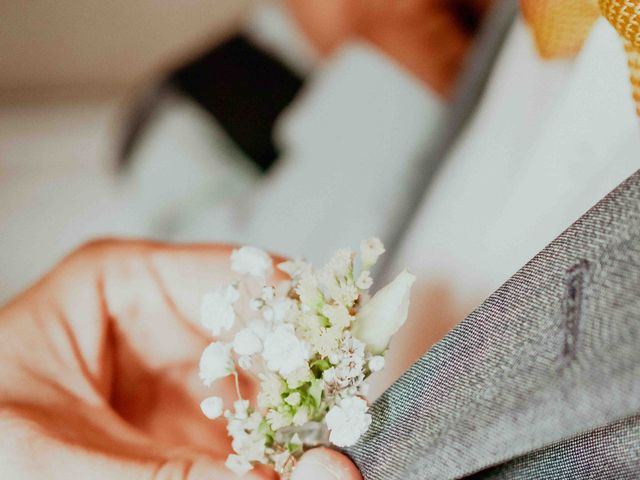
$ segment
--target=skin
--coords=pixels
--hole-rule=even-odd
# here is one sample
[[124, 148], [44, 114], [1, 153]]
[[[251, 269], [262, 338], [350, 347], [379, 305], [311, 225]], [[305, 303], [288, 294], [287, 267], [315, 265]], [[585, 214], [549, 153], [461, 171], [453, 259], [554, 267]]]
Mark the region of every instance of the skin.
[[[224, 420], [207, 420], [199, 410], [199, 401], [207, 395], [221, 395], [229, 402], [234, 399], [232, 380], [219, 382], [207, 390], [196, 377], [199, 355], [211, 339], [197, 324], [200, 299], [206, 289], [234, 280], [228, 262], [231, 247], [219, 245], [180, 246], [140, 241], [93, 241], [70, 255], [32, 287], [0, 309], [0, 477], [17, 480], [38, 478], [57, 479], [77, 478], [135, 480], [236, 478], [222, 465], [230, 449]], [[297, 470], [314, 472], [308, 475], [294, 474], [294, 478], [354, 480], [361, 478], [354, 466], [342, 454], [319, 448], [304, 455]], [[241, 390], [250, 398], [257, 388], [251, 378], [241, 377]], [[268, 469], [254, 469], [247, 478], [269, 479], [278, 477]]]
[[490, 0], [325, 0], [286, 0], [290, 10], [311, 42], [321, 54], [327, 56], [333, 53], [346, 41], [359, 39], [370, 43], [386, 54], [426, 85], [445, 98], [451, 95], [463, 62], [478, 24], [490, 5]]

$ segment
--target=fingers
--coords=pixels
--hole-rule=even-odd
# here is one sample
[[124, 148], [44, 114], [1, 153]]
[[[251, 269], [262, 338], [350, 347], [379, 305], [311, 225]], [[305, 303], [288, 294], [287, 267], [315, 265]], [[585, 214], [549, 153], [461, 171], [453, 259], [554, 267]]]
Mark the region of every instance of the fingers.
[[[16, 407], [0, 409], [0, 429], [3, 433], [0, 437], [0, 477], [21, 480], [44, 478], [51, 480], [61, 480], [84, 478], [95, 480], [192, 480], [233, 479], [238, 478], [225, 467], [222, 460], [217, 460], [199, 451], [189, 449], [161, 447], [142, 440], [135, 433], [126, 439], [109, 435], [102, 426], [85, 423], [79, 424], [77, 419], [70, 418], [63, 421], [66, 427], [62, 428], [58, 425], [61, 421], [41, 412]], [[275, 479], [275, 474], [271, 471], [255, 469], [246, 478], [253, 480]]]
[[344, 455], [331, 449], [323, 448], [317, 448], [307, 452], [302, 456], [293, 473], [292, 480], [362, 480], [362, 476], [358, 471], [355, 465]]

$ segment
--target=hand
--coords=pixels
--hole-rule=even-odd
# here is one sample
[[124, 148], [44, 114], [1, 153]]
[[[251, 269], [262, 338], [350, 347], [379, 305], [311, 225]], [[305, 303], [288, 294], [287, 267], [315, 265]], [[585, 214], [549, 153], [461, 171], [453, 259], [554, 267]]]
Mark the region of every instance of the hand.
[[[228, 267], [229, 246], [176, 246], [147, 242], [104, 241], [91, 243], [72, 254], [35, 285], [0, 310], [0, 477], [15, 480], [40, 478], [53, 479], [212, 479], [236, 478], [223, 464], [231, 448], [223, 420], [210, 421], [199, 411], [199, 400], [212, 393], [233, 401], [233, 386], [221, 381], [214, 391], [201, 385], [196, 373], [199, 355], [211, 339], [197, 326], [200, 297], [211, 286], [227, 283], [233, 276]], [[350, 461], [336, 453], [321, 449], [307, 453], [300, 461], [300, 469], [321, 459], [335, 471], [351, 475], [326, 478], [360, 479]], [[248, 478], [261, 479], [278, 477], [266, 468], [255, 468]], [[241, 376], [241, 388], [250, 395], [257, 388], [251, 379]]]

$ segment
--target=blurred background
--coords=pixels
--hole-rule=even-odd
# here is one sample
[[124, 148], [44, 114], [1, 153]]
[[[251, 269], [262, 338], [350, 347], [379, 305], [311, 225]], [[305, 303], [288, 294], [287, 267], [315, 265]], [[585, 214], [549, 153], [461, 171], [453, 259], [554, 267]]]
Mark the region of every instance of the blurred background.
[[123, 123], [140, 89], [160, 78], [172, 68], [227, 36], [237, 25], [249, 2], [241, 0], [187, 0], [178, 2], [166, 0], [105, 1], [43, 0], [29, 2], [8, 0], [0, 2], [0, 302], [22, 289], [78, 243], [102, 234], [142, 234], [147, 232], [117, 210], [131, 208], [127, 203], [117, 204], [113, 192], [117, 185], [114, 173], [123, 133]]
[[174, 241], [251, 243], [286, 255], [320, 261], [337, 248], [356, 245], [361, 239], [376, 235], [388, 243], [400, 230], [417, 198], [426, 146], [441, 123], [445, 103], [470, 40], [489, 2], [485, 0], [462, 0], [454, 2], [409, 2], [409, 10], [382, 3], [374, 9], [361, 0], [293, 0], [252, 2], [241, 0], [29, 1], [0, 1], [0, 303], [25, 288], [77, 245], [100, 236], [132, 236]]

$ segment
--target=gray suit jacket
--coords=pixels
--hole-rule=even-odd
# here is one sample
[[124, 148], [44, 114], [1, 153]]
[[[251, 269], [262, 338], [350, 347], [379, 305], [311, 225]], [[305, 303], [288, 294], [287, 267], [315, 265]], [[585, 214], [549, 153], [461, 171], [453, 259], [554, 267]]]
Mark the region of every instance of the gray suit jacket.
[[407, 371], [372, 407], [373, 424], [358, 444], [346, 451], [361, 469], [365, 479], [498, 478], [640, 478], [640, 174], [639, 170], [552, 242]]

